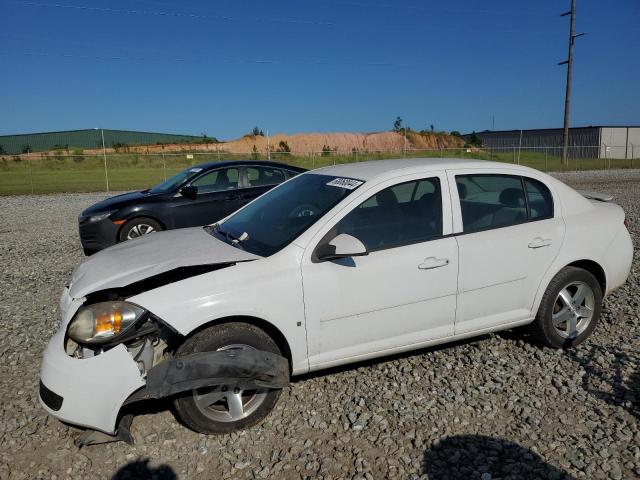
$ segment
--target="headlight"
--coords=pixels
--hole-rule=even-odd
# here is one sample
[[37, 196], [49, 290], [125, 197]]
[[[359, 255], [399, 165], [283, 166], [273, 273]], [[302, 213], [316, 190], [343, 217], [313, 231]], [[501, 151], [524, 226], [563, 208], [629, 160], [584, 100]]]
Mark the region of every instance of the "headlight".
[[146, 312], [142, 307], [123, 301], [113, 301], [100, 303], [80, 308], [68, 327], [68, 336], [75, 341], [82, 344], [96, 344], [108, 342], [130, 329]]
[[114, 213], [116, 212], [114, 211], [108, 211], [110, 212], [106, 212], [98, 214], [88, 217], [88, 222], [97, 222], [103, 220], [107, 218]]

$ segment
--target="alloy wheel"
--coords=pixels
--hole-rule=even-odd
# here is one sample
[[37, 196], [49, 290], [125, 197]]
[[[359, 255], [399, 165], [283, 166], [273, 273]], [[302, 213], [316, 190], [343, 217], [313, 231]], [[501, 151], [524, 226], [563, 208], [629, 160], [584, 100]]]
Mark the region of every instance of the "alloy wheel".
[[587, 329], [593, 318], [594, 311], [595, 297], [593, 290], [587, 283], [580, 281], [574, 281], [564, 287], [559, 293], [554, 304], [552, 316], [552, 324], [557, 334], [566, 339], [574, 339]]
[[[222, 422], [234, 422], [248, 417], [255, 412], [266, 399], [268, 391], [267, 389], [253, 390], [244, 390], [236, 385], [221, 385], [217, 386], [197, 389], [193, 391], [193, 397], [195, 405], [202, 414], [213, 421]], [[218, 351], [243, 348], [253, 348], [246, 345], [230, 345], [218, 349]]]

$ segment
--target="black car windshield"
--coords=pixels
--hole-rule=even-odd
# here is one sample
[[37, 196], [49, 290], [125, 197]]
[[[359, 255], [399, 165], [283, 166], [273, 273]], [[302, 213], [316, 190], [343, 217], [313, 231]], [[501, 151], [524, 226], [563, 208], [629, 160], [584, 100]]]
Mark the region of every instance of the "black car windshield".
[[316, 174], [303, 174], [264, 194], [246, 207], [234, 214], [221, 224], [213, 227], [206, 227], [214, 237], [257, 255], [270, 256], [285, 247], [363, 183], [359, 180]]
[[203, 170], [202, 168], [197, 167], [193, 167], [180, 172], [148, 190], [151, 193], [165, 193], [170, 192], [174, 190], [181, 185], [187, 180]]

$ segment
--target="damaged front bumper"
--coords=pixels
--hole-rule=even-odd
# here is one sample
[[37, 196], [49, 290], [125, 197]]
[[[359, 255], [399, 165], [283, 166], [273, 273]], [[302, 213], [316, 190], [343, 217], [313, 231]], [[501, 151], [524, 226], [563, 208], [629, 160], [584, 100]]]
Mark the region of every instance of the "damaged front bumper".
[[62, 328], [50, 341], [44, 353], [41, 371], [40, 401], [47, 412], [63, 421], [76, 425], [98, 430], [111, 434], [115, 433], [118, 415], [122, 405], [131, 394], [146, 385], [134, 360], [123, 345], [119, 345], [99, 355], [89, 358], [76, 358], [68, 356], [64, 348], [64, 332]]
[[50, 341], [44, 353], [41, 370], [39, 400], [47, 412], [65, 422], [114, 435], [118, 427], [119, 415], [123, 406], [143, 400], [158, 399], [198, 388], [222, 385], [235, 385], [244, 389], [269, 388], [283, 388], [289, 384], [289, 361], [282, 356], [248, 347], [236, 348], [218, 351], [196, 353], [182, 357], [161, 359], [147, 370], [132, 354], [133, 350], [122, 343], [93, 356], [82, 358], [69, 355], [65, 348], [66, 327], [83, 301], [71, 299], [66, 289], [60, 302], [63, 315], [62, 326]]

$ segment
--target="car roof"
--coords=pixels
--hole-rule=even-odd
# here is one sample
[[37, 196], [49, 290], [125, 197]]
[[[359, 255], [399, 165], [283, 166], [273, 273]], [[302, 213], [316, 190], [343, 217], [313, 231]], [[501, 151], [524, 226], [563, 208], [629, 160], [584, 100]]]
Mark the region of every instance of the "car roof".
[[300, 172], [306, 171], [305, 169], [298, 167], [286, 164], [275, 162], [256, 160], [221, 160], [223, 161], [209, 162], [194, 165], [189, 168], [201, 168], [205, 170], [222, 167], [243, 166], [261, 166], [283, 168]]
[[312, 171], [307, 174], [319, 174], [351, 178], [368, 181], [378, 177], [391, 176], [398, 174], [406, 174], [455, 169], [476, 169], [506, 168], [523, 172], [534, 172], [535, 170], [528, 167], [500, 162], [473, 159], [451, 158], [414, 158], [408, 159], [398, 158], [400, 159], [377, 160], [364, 162], [343, 164], [320, 168]]

